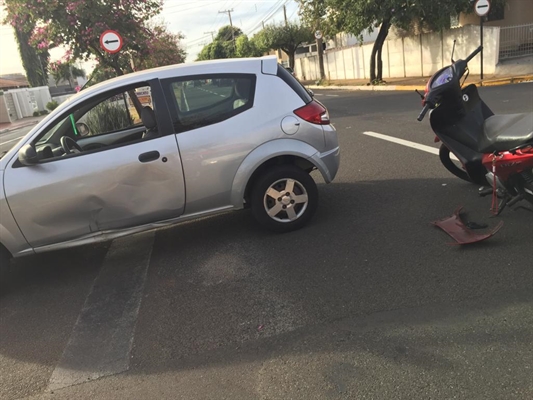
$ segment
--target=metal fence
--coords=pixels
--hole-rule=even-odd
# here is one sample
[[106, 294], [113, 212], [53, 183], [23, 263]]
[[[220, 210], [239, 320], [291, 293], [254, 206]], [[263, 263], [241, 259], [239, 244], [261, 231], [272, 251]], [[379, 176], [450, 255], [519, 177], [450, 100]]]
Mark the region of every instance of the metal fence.
[[499, 59], [502, 60], [524, 56], [533, 55], [533, 24], [526, 24], [524, 25], [520, 25], [500, 28], [500, 42]]

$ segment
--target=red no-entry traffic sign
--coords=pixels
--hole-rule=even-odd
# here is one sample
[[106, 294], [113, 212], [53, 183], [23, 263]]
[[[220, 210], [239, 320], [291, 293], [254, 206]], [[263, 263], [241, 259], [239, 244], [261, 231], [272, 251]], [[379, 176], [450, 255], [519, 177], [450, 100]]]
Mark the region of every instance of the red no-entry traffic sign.
[[123, 45], [123, 40], [119, 33], [115, 31], [111, 30], [106, 30], [108, 31], [104, 31], [100, 37], [100, 44], [103, 49], [107, 52], [112, 54], [120, 51]]

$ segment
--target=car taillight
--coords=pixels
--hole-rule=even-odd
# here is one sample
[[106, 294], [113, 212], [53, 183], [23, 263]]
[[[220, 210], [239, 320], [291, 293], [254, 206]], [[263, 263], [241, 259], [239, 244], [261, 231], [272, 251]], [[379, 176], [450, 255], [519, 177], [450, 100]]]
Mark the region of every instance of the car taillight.
[[306, 121], [315, 124], [326, 125], [330, 124], [329, 115], [327, 109], [317, 102], [312, 100], [311, 102], [304, 106], [298, 109], [294, 110], [295, 114]]

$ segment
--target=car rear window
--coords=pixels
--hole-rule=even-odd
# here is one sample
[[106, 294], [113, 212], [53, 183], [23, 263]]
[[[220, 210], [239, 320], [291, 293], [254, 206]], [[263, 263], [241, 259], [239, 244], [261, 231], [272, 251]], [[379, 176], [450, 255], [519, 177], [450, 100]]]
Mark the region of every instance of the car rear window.
[[225, 74], [221, 73], [165, 79], [162, 83], [169, 103], [169, 108], [173, 121], [175, 133], [178, 133], [206, 126], [226, 120], [252, 108], [255, 94], [256, 78], [255, 74]]
[[282, 66], [278, 64], [278, 68], [277, 75], [279, 77], [293, 89], [300, 97], [306, 104], [312, 101], [312, 97], [304, 86], [288, 71]]

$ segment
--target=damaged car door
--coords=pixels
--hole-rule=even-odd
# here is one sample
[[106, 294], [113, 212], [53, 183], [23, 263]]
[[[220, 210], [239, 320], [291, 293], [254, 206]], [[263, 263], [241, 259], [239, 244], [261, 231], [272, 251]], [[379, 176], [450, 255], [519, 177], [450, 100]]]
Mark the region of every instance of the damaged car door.
[[[99, 94], [67, 109], [36, 134], [19, 152], [19, 157], [6, 168], [4, 179], [6, 197], [11, 211], [27, 241], [34, 248], [70, 241], [84, 240], [108, 231], [125, 229], [178, 217], [183, 213], [185, 201], [185, 188], [181, 161], [175, 136], [172, 131], [158, 79]], [[136, 90], [148, 88], [150, 94], [135, 104], [129, 99]], [[89, 147], [83, 144], [90, 138], [94, 138]], [[32, 158], [24, 158], [25, 154], [37, 155]], [[94, 139], [101, 143], [95, 147]]]

